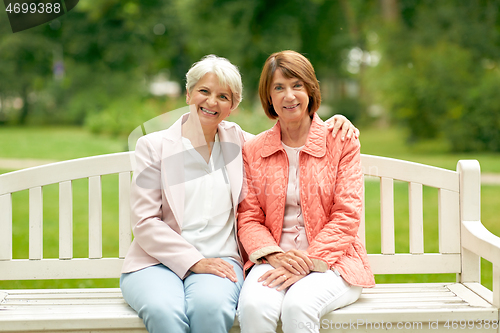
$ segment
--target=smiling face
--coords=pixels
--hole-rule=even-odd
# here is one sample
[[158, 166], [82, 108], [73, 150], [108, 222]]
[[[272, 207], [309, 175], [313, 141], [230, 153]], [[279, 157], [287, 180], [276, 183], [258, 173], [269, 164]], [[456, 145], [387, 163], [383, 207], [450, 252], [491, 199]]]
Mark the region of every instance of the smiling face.
[[189, 105], [194, 104], [202, 126], [206, 130], [216, 130], [218, 124], [223, 120], [228, 117], [231, 111], [232, 103], [232, 93], [229, 87], [220, 85], [218, 77], [213, 73], [207, 73], [196, 83], [191, 92], [187, 92], [186, 97], [186, 101]]
[[290, 78], [286, 78], [282, 73], [280, 69], [275, 71], [270, 88], [270, 94], [272, 105], [280, 120], [280, 121], [291, 122], [298, 122], [306, 120], [309, 116], [308, 108], [309, 102], [309, 95], [307, 89], [302, 80], [294, 77]]

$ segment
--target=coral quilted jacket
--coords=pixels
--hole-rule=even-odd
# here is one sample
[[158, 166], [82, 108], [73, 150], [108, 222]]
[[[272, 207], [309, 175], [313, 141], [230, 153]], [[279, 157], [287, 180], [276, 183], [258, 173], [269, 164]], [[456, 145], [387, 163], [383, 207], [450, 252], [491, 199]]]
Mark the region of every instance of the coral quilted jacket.
[[[300, 198], [306, 233], [309, 244], [307, 254], [314, 261], [316, 271], [337, 270], [349, 284], [372, 288], [376, 284], [367, 258], [366, 251], [357, 234], [362, 210], [363, 180], [360, 163], [360, 148], [359, 141], [355, 139], [340, 141], [340, 134], [334, 139], [319, 117], [315, 113], [306, 143], [299, 156], [300, 180]], [[246, 191], [238, 211], [238, 235], [250, 259], [245, 264], [245, 269], [249, 268], [255, 263], [262, 263], [261, 257], [274, 252], [283, 251], [279, 247], [283, 224], [288, 176], [288, 159], [281, 142], [280, 126], [278, 121], [273, 128], [259, 135], [245, 144], [243, 151], [246, 176]]]

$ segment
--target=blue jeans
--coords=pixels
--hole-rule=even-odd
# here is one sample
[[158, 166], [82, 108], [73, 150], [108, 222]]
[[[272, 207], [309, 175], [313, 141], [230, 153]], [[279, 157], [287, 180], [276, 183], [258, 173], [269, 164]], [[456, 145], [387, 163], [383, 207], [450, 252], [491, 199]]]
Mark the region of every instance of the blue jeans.
[[180, 333], [184, 332], [199, 333], [210, 331], [224, 333], [228, 332], [233, 325], [239, 294], [243, 281], [243, 271], [241, 265], [231, 258], [221, 258], [233, 265], [239, 281], [235, 283], [226, 278], [222, 278], [211, 274], [198, 274], [192, 273], [183, 280], [181, 279], [167, 267], [161, 264], [151, 266], [135, 272], [122, 274], [120, 281], [120, 285], [124, 299], [138, 314], [143, 320], [148, 332], [153, 333], [165, 332]]

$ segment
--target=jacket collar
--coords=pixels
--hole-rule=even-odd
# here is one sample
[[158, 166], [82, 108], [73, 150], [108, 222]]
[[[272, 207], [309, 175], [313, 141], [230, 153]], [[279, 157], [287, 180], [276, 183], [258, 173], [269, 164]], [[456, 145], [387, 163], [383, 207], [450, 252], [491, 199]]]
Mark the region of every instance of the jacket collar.
[[[184, 203], [185, 189], [183, 185], [184, 169], [184, 159], [183, 155], [184, 147], [182, 144], [182, 123], [186, 121], [189, 114], [185, 114], [169, 128], [162, 133], [164, 142], [162, 146], [162, 162], [172, 156], [177, 156], [174, 163], [162, 163], [162, 174], [165, 178], [164, 189], [168, 202], [179, 225], [182, 226], [184, 210]], [[222, 151], [228, 176], [228, 181], [231, 188], [233, 203], [233, 207], [235, 216], [243, 181], [243, 164], [241, 152], [241, 147], [242, 143], [238, 134], [237, 128], [229, 123], [222, 121], [218, 126], [218, 133]], [[169, 184], [178, 184], [172, 186]]]
[[[323, 122], [315, 112], [314, 114], [306, 143], [301, 152], [307, 153], [315, 157], [323, 157], [326, 153], [326, 139], [328, 131]], [[281, 130], [279, 120], [273, 127], [265, 133], [264, 146], [261, 152], [261, 157], [268, 157], [277, 152], [284, 149], [281, 142]]]
[[[186, 121], [189, 116], [189, 113], [185, 113], [170, 127], [164, 132], [163, 137], [165, 139], [174, 142], [181, 140], [182, 136], [182, 124]], [[232, 126], [228, 126], [227, 122], [221, 121], [218, 125], [218, 132], [220, 142], [229, 142], [234, 143], [240, 145], [241, 143], [239, 139], [238, 135]]]

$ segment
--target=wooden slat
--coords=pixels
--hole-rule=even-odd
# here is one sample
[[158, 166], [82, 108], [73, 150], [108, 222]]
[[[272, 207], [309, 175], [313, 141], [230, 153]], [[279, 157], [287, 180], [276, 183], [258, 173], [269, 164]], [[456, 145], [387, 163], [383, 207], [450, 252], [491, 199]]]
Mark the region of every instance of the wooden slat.
[[382, 177], [380, 182], [381, 212], [381, 250], [382, 254], [395, 254], [395, 245], [394, 222], [394, 194], [393, 179], [389, 178]]
[[122, 172], [132, 171], [132, 162], [134, 159], [134, 152], [120, 153], [96, 156], [66, 161], [45, 165], [34, 167], [0, 175], [0, 195], [36, 187], [72, 180]]
[[124, 259], [130, 246], [131, 241], [132, 237], [130, 219], [130, 196], [131, 172], [124, 172], [119, 174], [119, 257]]
[[439, 225], [439, 251], [442, 253], [460, 253], [460, 232], [459, 199], [459, 193], [454, 192], [442, 189], [439, 189], [438, 193]]
[[[68, 310], [51, 314], [53, 315], [43, 314], [38, 316], [35, 311], [32, 315], [13, 316], [4, 320], [0, 316], [0, 324], [3, 330], [8, 330], [9, 333], [14, 332], [20, 332], [24, 333], [33, 332], [77, 332], [108, 333], [147, 332], [142, 321], [132, 309], [127, 305], [122, 305], [121, 310], [114, 313], [100, 312], [100, 308], [86, 307], [86, 312], [73, 314], [71, 312], [72, 307], [66, 307]], [[135, 329], [130, 332], [129, 329]]]
[[0, 275], [3, 280], [23, 280], [46, 279], [81, 279], [120, 278], [121, 274], [121, 268], [123, 264], [123, 259], [114, 258], [90, 259], [85, 258], [81, 259], [76, 259], [66, 260], [54, 259], [32, 260], [22, 259], [7, 261], [0, 261]]
[[95, 176], [93, 177], [89, 177], [89, 258], [93, 259], [102, 258], [102, 193], [101, 176]]
[[38, 259], [42, 259], [43, 255], [43, 204], [42, 187], [37, 187], [29, 189], [29, 259], [35, 260]]
[[[45, 301], [49, 300], [55, 304], [60, 301], [64, 302], [68, 300], [72, 300], [76, 303], [80, 300], [98, 300], [104, 299], [117, 301], [115, 300], [123, 301], [121, 293], [119, 287], [115, 293], [94, 291], [94, 288], [88, 288], [88, 292], [84, 293], [73, 293], [69, 292], [61, 293], [53, 293], [49, 292], [41, 293], [29, 293], [17, 294], [9, 292], [9, 296], [6, 302], [13, 303], [11, 302], [28, 301]], [[117, 289], [115, 288], [108, 288], [111, 289]]]
[[363, 197], [361, 217], [360, 221], [360, 225], [358, 231], [358, 235], [363, 245], [366, 245], [365, 228], [366, 215], [365, 202], [366, 201], [365, 198], [366, 197], [365, 190], [365, 183], [363, 180]]
[[67, 181], [59, 183], [59, 258], [64, 259], [69, 259], [73, 257], [73, 208], [72, 185], [72, 181]]
[[[493, 320], [498, 314], [498, 309], [493, 308], [476, 295], [457, 284], [421, 284], [405, 284], [378, 285], [374, 288], [364, 289], [362, 295], [358, 301], [351, 305], [331, 312], [323, 317], [322, 321], [335, 323], [352, 322], [361, 324], [359, 330], [364, 332], [366, 328], [366, 323], [379, 323], [378, 331], [382, 330], [379, 324], [384, 322], [405, 322], [409, 323], [450, 320]], [[415, 327], [413, 331], [407, 327], [407, 330], [399, 330], [408, 332], [419, 331]], [[429, 329], [428, 324], [424, 324], [423, 329]], [[395, 325], [391, 328], [396, 330]]]
[[497, 265], [493, 265], [493, 287], [492, 285], [493, 291], [493, 305], [499, 308], [500, 308], [500, 266]]
[[487, 288], [479, 283], [463, 283], [462, 285], [466, 286], [468, 288], [474, 292], [476, 294], [491, 304], [493, 304], [493, 295], [492, 291]]
[[57, 305], [60, 306], [75, 305], [79, 305], [83, 306], [88, 305], [94, 305], [98, 306], [101, 305], [110, 306], [110, 305], [126, 303], [123, 299], [109, 298], [103, 298], [102, 296], [97, 298], [96, 297], [75, 299], [71, 298], [53, 300], [55, 299], [43, 299], [29, 298], [25, 299], [17, 300], [8, 299], [6, 303], [9, 305], [17, 306], [28, 305], [39, 307], [46, 305], [51, 305], [52, 308]]
[[[0, 254], [0, 260], [8, 260], [12, 259], [12, 195], [9, 193], [0, 196]], [[1, 277], [1, 271], [0, 274]]]
[[[107, 297], [107, 294], [112, 293], [110, 294], [122, 293], [120, 288], [106, 288], [75, 288], [53, 289], [17, 289], [7, 290], [9, 295], [15, 297], [22, 295], [42, 295], [47, 294], [52, 296], [50, 297], [60, 297], [56, 295], [61, 295], [72, 294], [77, 295], [81, 294], [83, 295], [97, 293], [103, 295], [103, 297]], [[81, 261], [82, 259], [74, 259], [77, 261]], [[54, 258], [49, 260], [54, 261]], [[83, 259], [84, 260], [88, 259]]]
[[470, 289], [460, 283], [456, 283], [448, 286], [449, 289], [461, 299], [466, 301], [470, 306], [477, 307], [489, 307], [492, 305], [489, 303]]
[[410, 253], [415, 254], [423, 254], [424, 252], [423, 208], [422, 184], [419, 184], [411, 182], [409, 185], [409, 219]]
[[445, 254], [431, 253], [419, 255], [405, 254], [384, 255], [380, 254], [368, 254], [370, 265], [374, 274], [431, 274], [454, 273], [459, 273], [461, 269], [460, 254]]
[[458, 174], [457, 172], [422, 164], [406, 161], [390, 158], [361, 154], [361, 159], [362, 169], [364, 174], [379, 177], [385, 177], [403, 181], [420, 183], [424, 185], [438, 188], [442, 188], [457, 192], [459, 191]]
[[461, 256], [462, 268], [460, 278], [460, 282], [470, 282], [468, 283], [474, 282], [481, 283], [481, 257], [474, 252], [470, 251], [466, 248], [462, 248]]

